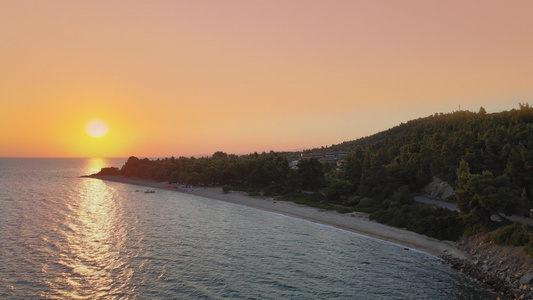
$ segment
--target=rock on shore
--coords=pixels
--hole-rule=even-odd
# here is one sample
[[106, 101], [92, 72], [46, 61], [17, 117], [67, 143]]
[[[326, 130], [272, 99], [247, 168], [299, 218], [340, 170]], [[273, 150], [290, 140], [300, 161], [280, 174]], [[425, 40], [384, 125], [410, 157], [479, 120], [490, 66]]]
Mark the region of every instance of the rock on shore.
[[457, 269], [466, 274], [483, 282], [492, 288], [496, 293], [500, 295], [500, 299], [533, 299], [533, 259], [524, 252], [522, 247], [514, 247], [497, 245], [493, 243], [484, 243], [485, 234], [481, 234], [467, 239], [462, 240], [456, 244], [471, 256], [469, 259], [462, 260], [451, 257], [443, 257], [447, 260]]

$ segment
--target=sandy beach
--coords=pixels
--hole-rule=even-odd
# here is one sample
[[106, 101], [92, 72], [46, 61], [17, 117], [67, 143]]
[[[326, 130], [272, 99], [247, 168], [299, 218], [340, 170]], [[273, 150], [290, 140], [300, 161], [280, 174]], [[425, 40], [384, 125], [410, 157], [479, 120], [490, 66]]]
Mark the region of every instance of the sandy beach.
[[178, 192], [184, 192], [200, 196], [265, 210], [303, 219], [322, 224], [332, 226], [401, 245], [408, 248], [412, 248], [438, 256], [449, 256], [459, 259], [467, 259], [466, 254], [454, 246], [454, 243], [449, 241], [442, 241], [402, 229], [388, 226], [369, 220], [367, 214], [357, 212], [346, 214], [341, 214], [335, 211], [328, 211], [284, 201], [277, 201], [271, 198], [265, 197], [253, 197], [244, 195], [239, 192], [232, 191], [228, 193], [223, 193], [221, 187], [199, 187], [187, 192], [178, 190], [172, 187], [167, 182], [158, 182], [150, 180], [132, 178], [128, 178], [120, 176], [90, 176], [91, 178], [136, 185], [153, 188], [171, 190]]

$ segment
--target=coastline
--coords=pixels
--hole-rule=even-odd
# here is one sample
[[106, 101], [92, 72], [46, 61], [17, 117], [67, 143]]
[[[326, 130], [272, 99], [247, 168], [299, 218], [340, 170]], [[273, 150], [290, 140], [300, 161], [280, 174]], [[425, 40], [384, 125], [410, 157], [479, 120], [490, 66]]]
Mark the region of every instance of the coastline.
[[468, 260], [467, 254], [458, 248], [450, 241], [442, 241], [402, 229], [385, 225], [368, 219], [368, 214], [353, 212], [355, 213], [342, 214], [335, 211], [328, 211], [284, 201], [277, 201], [272, 198], [264, 197], [253, 197], [234, 191], [223, 193], [220, 187], [202, 187], [188, 191], [177, 190], [165, 182], [159, 182], [147, 179], [130, 178], [121, 176], [105, 175], [88, 175], [83, 177], [160, 189], [162, 189], [191, 194], [212, 199], [246, 206], [273, 212], [310, 221], [321, 224], [331, 226], [363, 235], [390, 242], [409, 248], [416, 249], [440, 257], [450, 257], [457, 260]]

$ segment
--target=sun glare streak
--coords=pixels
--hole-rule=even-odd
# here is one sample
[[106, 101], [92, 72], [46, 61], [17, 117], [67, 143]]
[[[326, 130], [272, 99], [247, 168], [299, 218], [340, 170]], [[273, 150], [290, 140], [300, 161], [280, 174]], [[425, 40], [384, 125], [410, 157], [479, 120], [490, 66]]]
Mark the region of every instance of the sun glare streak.
[[[122, 293], [128, 293], [127, 289], [131, 289], [129, 283], [133, 275], [133, 270], [129, 264], [121, 258], [121, 252], [125, 251], [126, 225], [120, 218], [119, 205], [113, 198], [115, 191], [100, 180], [87, 179], [80, 181], [75, 194], [71, 195], [72, 204], [70, 212], [64, 222], [63, 226], [69, 229], [64, 231], [66, 243], [60, 246], [62, 255], [59, 263], [65, 267], [64, 275], [49, 283], [52, 291], [57, 295], [71, 299], [93, 297], [101, 298]], [[102, 159], [90, 159], [90, 169], [100, 165], [105, 161]]]
[[108, 167], [108, 163], [106, 159], [102, 158], [90, 158], [87, 162], [84, 169], [84, 173], [82, 174], [87, 175], [94, 174], [100, 171], [103, 167]]

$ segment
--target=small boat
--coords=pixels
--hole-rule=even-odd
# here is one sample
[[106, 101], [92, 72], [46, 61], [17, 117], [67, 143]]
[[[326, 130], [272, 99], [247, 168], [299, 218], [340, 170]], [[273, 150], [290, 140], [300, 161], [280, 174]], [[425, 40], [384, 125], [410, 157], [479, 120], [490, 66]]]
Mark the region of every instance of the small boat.
[[149, 190], [145, 190], [144, 193], [155, 193], [155, 190], [147, 189]]

